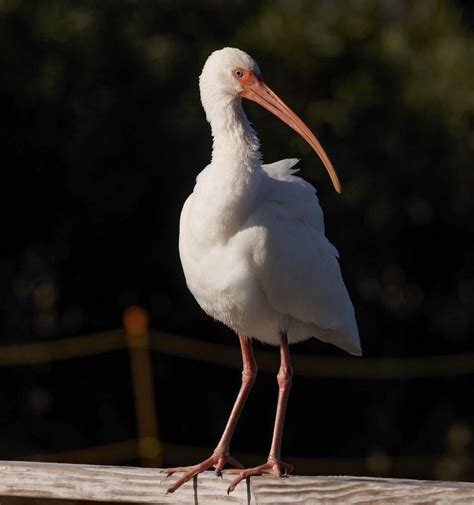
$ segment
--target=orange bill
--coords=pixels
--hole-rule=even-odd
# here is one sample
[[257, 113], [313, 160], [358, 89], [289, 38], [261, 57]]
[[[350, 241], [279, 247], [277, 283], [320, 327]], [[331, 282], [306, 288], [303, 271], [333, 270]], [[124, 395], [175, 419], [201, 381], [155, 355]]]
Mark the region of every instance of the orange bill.
[[314, 135], [301, 119], [261, 80], [253, 74], [250, 74], [246, 80], [242, 83], [243, 89], [239, 95], [255, 102], [271, 112], [294, 130], [313, 148], [323, 163], [330, 177], [336, 192], [341, 193], [341, 185], [336, 172], [329, 158], [320, 143]]

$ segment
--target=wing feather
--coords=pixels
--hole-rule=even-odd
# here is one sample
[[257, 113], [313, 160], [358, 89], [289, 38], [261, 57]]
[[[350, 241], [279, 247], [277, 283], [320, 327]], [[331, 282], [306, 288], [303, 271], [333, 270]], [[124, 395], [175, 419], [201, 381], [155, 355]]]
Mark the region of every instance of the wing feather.
[[[293, 320], [317, 331], [315, 336], [345, 349], [354, 354], [360, 354], [360, 341], [353, 306], [343, 280], [338, 259], [338, 252], [325, 236], [323, 214], [313, 187], [304, 180], [289, 173], [294, 160], [281, 160], [265, 171], [272, 175], [259, 211], [254, 215], [254, 226], [260, 227], [261, 247], [255, 248], [253, 258], [257, 280], [266, 298], [273, 309]], [[291, 334], [291, 321], [289, 330]]]
[[268, 184], [267, 199], [276, 204], [280, 215], [287, 218], [302, 221], [306, 224], [324, 233], [325, 230], [323, 213], [316, 194], [316, 189], [308, 182], [300, 177], [294, 175], [299, 169], [291, 169], [300, 160], [296, 159], [285, 159], [269, 165], [263, 165], [263, 169], [269, 177], [271, 182]]

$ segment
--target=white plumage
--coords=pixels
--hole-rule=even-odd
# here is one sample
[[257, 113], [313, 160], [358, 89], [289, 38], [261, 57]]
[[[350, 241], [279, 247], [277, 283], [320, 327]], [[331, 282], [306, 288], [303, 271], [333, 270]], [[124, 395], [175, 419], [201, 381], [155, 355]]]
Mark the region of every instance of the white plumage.
[[342, 278], [336, 249], [325, 236], [323, 214], [313, 186], [294, 174], [295, 159], [282, 160], [268, 165], [262, 165], [258, 139], [243, 110], [241, 103], [244, 87], [234, 73], [236, 68], [247, 69], [261, 80], [260, 70], [252, 58], [238, 49], [226, 48], [212, 54], [206, 62], [200, 80], [201, 100], [212, 129], [213, 141], [212, 161], [198, 176], [193, 192], [187, 199], [181, 214], [179, 246], [182, 265], [189, 288], [203, 310], [238, 333], [278, 346], [280, 331], [287, 332], [290, 344], [313, 336], [337, 346], [354, 355], [362, 354], [353, 307]]

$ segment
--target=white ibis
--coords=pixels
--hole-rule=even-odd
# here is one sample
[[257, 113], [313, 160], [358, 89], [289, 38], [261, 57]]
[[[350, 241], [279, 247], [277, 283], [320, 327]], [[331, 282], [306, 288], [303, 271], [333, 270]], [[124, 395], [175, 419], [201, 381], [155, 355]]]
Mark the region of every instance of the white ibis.
[[[314, 337], [337, 346], [354, 355], [362, 355], [353, 307], [341, 275], [337, 251], [325, 236], [323, 214], [312, 185], [295, 175], [296, 158], [263, 165], [259, 141], [242, 108], [242, 97], [256, 102], [271, 112], [302, 136], [317, 153], [327, 170], [337, 193], [342, 189], [331, 162], [316, 138], [304, 123], [264, 82], [258, 65], [248, 54], [236, 48], [225, 48], [212, 53], [206, 61], [200, 79], [201, 100], [213, 135], [212, 162], [198, 175], [194, 189], [185, 203], [181, 213], [179, 245], [180, 255], [188, 287], [203, 310], [232, 329], [239, 337], [243, 361], [242, 384], [222, 437], [210, 457], [197, 465], [165, 469], [168, 476], [176, 472], [185, 472], [167, 491], [172, 492], [199, 473], [213, 467], [219, 476], [227, 463], [237, 468], [224, 471], [236, 475], [229, 488], [230, 493], [243, 478], [266, 473], [281, 477], [293, 469], [280, 458], [282, 435], [286, 408], [292, 380], [292, 372], [288, 344]], [[280, 346], [281, 363], [277, 378], [279, 390], [272, 442], [267, 462], [254, 468], [246, 469], [230, 455], [230, 442], [239, 417], [257, 374], [257, 368], [252, 349], [252, 339]]]

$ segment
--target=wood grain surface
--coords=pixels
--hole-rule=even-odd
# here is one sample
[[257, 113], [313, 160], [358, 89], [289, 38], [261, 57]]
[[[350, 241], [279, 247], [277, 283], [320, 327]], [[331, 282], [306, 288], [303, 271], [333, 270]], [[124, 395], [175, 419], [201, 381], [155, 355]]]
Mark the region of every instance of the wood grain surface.
[[339, 476], [310, 477], [294, 476], [279, 479], [268, 476], [256, 477], [247, 482], [242, 482], [232, 494], [226, 495], [231, 476], [218, 478], [211, 472], [206, 472], [185, 485], [173, 494], [165, 494], [170, 482], [158, 469], [124, 467], [0, 461], [0, 505], [78, 505], [80, 501], [117, 503], [149, 503], [183, 505], [232, 504], [332, 504], [405, 504], [474, 505], [474, 483], [405, 480]]

